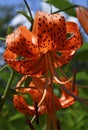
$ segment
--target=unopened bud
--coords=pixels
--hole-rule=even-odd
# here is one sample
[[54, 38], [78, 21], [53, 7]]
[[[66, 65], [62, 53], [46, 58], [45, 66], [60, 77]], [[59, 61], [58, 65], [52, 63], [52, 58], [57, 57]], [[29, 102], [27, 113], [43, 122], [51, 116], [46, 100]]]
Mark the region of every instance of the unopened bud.
[[76, 8], [76, 11], [77, 17], [81, 25], [86, 33], [88, 34], [88, 9], [82, 6], [80, 6]]

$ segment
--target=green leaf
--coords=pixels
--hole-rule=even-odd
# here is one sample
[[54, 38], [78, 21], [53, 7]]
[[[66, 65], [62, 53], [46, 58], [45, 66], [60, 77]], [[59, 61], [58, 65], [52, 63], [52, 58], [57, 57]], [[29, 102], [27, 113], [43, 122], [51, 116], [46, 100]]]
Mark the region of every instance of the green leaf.
[[24, 84], [26, 88], [27, 87], [28, 87], [30, 82], [31, 82], [32, 79], [29, 77], [25, 80]]
[[[69, 2], [67, 1], [69, 0], [47, 0], [46, 2], [50, 4], [55, 6], [57, 8], [61, 9], [61, 10], [68, 7], [73, 6], [71, 5], [74, 5]], [[74, 9], [69, 9], [71, 10], [66, 10], [65, 12], [70, 15], [75, 16], [76, 16], [75, 11]]]
[[11, 33], [12, 33], [13, 28], [11, 27], [13, 26], [9, 26], [7, 30], [7, 35]]
[[0, 38], [1, 41], [5, 41], [5, 38], [1, 37]]
[[86, 43], [83, 43], [82, 48], [81, 46], [80, 51], [87, 50], [88, 50], [88, 43], [84, 42]]
[[86, 72], [82, 71], [80, 72], [78, 72], [76, 77], [78, 78], [76, 79], [81, 79], [84, 80], [82, 79], [88, 80], [88, 74]]
[[13, 116], [9, 118], [10, 123], [12, 121], [14, 121], [20, 118], [24, 117], [24, 115], [19, 113], [18, 113]]
[[88, 43], [84, 43], [82, 47], [80, 49], [76, 55], [76, 60], [81, 61], [88, 61]]
[[33, 23], [33, 19], [28, 15], [27, 14], [26, 12], [22, 11], [17, 11], [17, 13], [21, 14], [27, 18], [27, 20], [31, 23]]
[[76, 55], [76, 60], [83, 61], [88, 61], [88, 50], [83, 50], [85, 51], [82, 51]]
[[0, 68], [0, 71], [2, 71], [8, 67], [8, 65], [4, 65], [4, 66]]

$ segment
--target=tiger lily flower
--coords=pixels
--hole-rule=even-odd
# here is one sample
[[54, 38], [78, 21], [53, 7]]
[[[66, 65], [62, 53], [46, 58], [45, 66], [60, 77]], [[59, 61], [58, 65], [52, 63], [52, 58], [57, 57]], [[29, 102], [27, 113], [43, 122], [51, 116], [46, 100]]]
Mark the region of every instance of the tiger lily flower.
[[76, 11], [77, 17], [85, 32], [88, 34], [88, 9], [82, 6], [78, 6], [76, 9]]
[[[45, 82], [44, 80], [37, 77], [33, 77], [33, 78], [30, 84], [29, 83], [29, 87], [21, 88], [20, 87], [19, 81], [18, 84], [16, 88], [16, 91], [20, 93], [15, 95], [14, 94], [13, 102], [14, 100], [14, 105], [16, 109], [26, 115], [33, 116], [37, 117], [36, 113], [36, 109], [34, 104], [37, 103], [37, 114], [41, 115], [45, 113], [47, 114], [47, 130], [50, 130], [51, 123], [53, 126], [54, 130], [58, 130], [58, 128], [56, 124], [57, 124], [57, 119], [55, 113], [57, 110], [68, 107], [75, 103], [75, 99], [67, 94], [62, 88], [61, 91], [61, 97], [57, 97], [53, 92], [53, 88], [51, 87], [51, 83], [48, 83], [47, 91], [44, 99], [41, 104], [40, 104], [42, 97], [45, 86]], [[78, 95], [78, 90], [75, 85], [74, 88], [74, 92], [72, 88], [72, 83], [66, 83], [65, 86], [67, 89], [76, 95]], [[33, 105], [28, 104], [26, 101], [24, 95], [27, 94], [32, 97]], [[64, 80], [67, 80], [63, 78], [62, 80], [66, 81]]]
[[[4, 53], [4, 58], [8, 65], [10, 65], [13, 69], [22, 74], [34, 77], [36, 76], [41, 78], [41, 76], [45, 76], [45, 85], [43, 82], [44, 89], [42, 97], [39, 96], [38, 100], [36, 102], [38, 103], [38, 107], [41, 106], [38, 111], [40, 113], [46, 112], [48, 113], [50, 108], [53, 112], [52, 103], [52, 95], [50, 91], [52, 91], [48, 87], [48, 83], [49, 77], [52, 85], [54, 80], [58, 82], [63, 89], [62, 91], [65, 91], [70, 96], [68, 96], [63, 92], [63, 98], [65, 95], [65, 98], [58, 99], [55, 95], [53, 99], [54, 101], [55, 99], [54, 103], [56, 107], [55, 111], [56, 110], [66, 106], [68, 105], [69, 107], [69, 103], [66, 105], [65, 100], [67, 103], [67, 99], [69, 99], [68, 102], [73, 103], [74, 102], [69, 101], [71, 100], [73, 101], [74, 97], [77, 99], [74, 92], [70, 91], [66, 85], [68, 82], [69, 84], [72, 79], [73, 78], [62, 80], [64, 79], [59, 78], [57, 73], [55, 70], [55, 68], [59, 67], [65, 64], [70, 60], [71, 60], [77, 50], [78, 49], [79, 49], [82, 44], [82, 38], [78, 27], [76, 23], [72, 22], [66, 22], [64, 17], [60, 14], [49, 14], [38, 11], [36, 14], [33, 25], [32, 31], [28, 30], [25, 26], [19, 26], [13, 33], [9, 34], [6, 38], [6, 43], [7, 47]], [[20, 107], [21, 103], [20, 103], [22, 99], [22, 101], [26, 107], [22, 110], [24, 113], [25, 109], [28, 114], [28, 110], [30, 115], [35, 113], [34, 108], [35, 107], [27, 107], [27, 105], [24, 100], [25, 99], [21, 96], [22, 97], [17, 96], [17, 98], [21, 98], [21, 99], [17, 101], [19, 107], [17, 108], [21, 109]], [[48, 92], [48, 89], [49, 89], [49, 101], [52, 105], [47, 109], [46, 105], [41, 105], [45, 100], [47, 96]], [[26, 90], [29, 94], [28, 90], [35, 91], [34, 89], [22, 89], [22, 94], [24, 90]], [[68, 38], [68, 34], [70, 35]], [[36, 90], [37, 92], [38, 94], [38, 90]], [[50, 117], [50, 119], [54, 119], [52, 118]]]
[[[26, 75], [35, 76], [41, 76], [41, 75], [46, 73], [48, 71], [46, 70], [53, 71], [50, 69], [50, 65], [54, 70], [54, 68], [62, 66], [62, 65], [67, 63], [72, 58], [76, 51], [82, 44], [82, 38], [78, 27], [76, 23], [72, 22], [65, 22], [65, 21], [64, 17], [60, 14], [47, 14], [40, 11], [39, 10], [36, 14], [33, 25], [33, 27], [32, 31], [28, 30], [25, 26], [19, 26], [13, 33], [9, 34], [6, 38], [6, 43], [7, 47], [4, 53], [4, 58], [7, 63], [8, 64], [14, 69], [18, 72]], [[69, 37], [67, 37], [68, 34], [72, 35]], [[18, 58], [19, 56], [20, 58], [20, 59]], [[51, 59], [51, 64], [50, 62]], [[53, 62], [53, 66], [52, 64]]]

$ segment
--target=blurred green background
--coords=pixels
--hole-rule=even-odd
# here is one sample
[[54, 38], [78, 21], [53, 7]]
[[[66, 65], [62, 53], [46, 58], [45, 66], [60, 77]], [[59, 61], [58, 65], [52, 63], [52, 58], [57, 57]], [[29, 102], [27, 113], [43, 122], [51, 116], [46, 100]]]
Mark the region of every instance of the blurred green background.
[[[13, 98], [13, 94], [12, 87], [13, 89], [16, 85], [21, 76], [20, 74], [18, 75], [15, 71], [14, 77], [10, 87], [11, 88], [6, 98], [6, 100], [2, 110], [0, 114], [0, 130], [30, 130], [29, 126], [27, 125], [26, 118], [23, 114], [20, 113], [14, 108], [12, 98]], [[60, 109], [57, 113], [57, 117], [60, 121], [61, 126], [62, 130], [88, 130], [88, 106], [77, 101], [74, 105], [68, 108], [61, 110]], [[73, 69], [76, 68], [77, 72], [77, 83], [81, 84], [82, 85], [87, 85], [88, 87], [88, 44], [84, 37], [84, 32], [82, 33], [84, 41], [82, 48], [77, 51], [76, 55], [73, 60], [66, 65], [62, 67], [67, 76], [71, 76], [73, 72]], [[22, 0], [22, 3], [16, 4], [15, 5], [11, 4], [7, 6], [7, 5], [0, 4], [0, 37], [4, 37], [5, 38], [7, 34], [7, 29], [11, 22], [15, 17], [17, 14], [16, 10], [24, 10], [24, 4]], [[8, 79], [8, 78], [10, 75], [10, 70], [6, 68], [2, 71], [0, 71], [0, 97], [2, 96], [6, 86]], [[44, 3], [49, 3], [51, 9], [53, 4], [57, 9], [62, 9], [68, 7], [72, 5], [68, 0], [46, 0], [48, 1]], [[40, 120], [39, 126], [38, 124], [37, 126], [35, 122], [33, 125], [35, 126], [35, 130], [45, 130], [46, 126], [46, 115], [44, 115], [39, 118]], [[5, 43], [2, 41], [0, 41], [0, 68], [5, 65], [5, 63], [3, 59], [3, 54], [5, 47]], [[88, 88], [79, 88], [79, 96], [83, 97], [88, 99]], [[68, 10], [64, 13], [67, 13], [69, 16], [70, 17], [74, 16], [76, 18], [75, 8], [70, 10]], [[14, 25], [13, 28], [15, 28]], [[37, 5], [37, 0], [36, 3]], [[42, 7], [45, 8], [47, 7]], [[1, 100], [0, 102], [1, 104]]]

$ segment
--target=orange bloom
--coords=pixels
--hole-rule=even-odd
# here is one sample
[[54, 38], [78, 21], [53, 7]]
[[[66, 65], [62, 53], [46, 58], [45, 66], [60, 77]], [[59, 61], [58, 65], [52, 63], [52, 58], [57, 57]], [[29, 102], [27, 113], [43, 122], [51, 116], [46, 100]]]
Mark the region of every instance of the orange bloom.
[[[67, 94], [64, 90], [61, 89], [61, 92], [62, 94], [60, 98], [56, 96], [53, 92], [53, 89], [50, 84], [52, 83], [48, 83], [48, 85], [45, 97], [43, 101], [41, 103], [41, 101], [45, 87], [45, 81], [39, 78], [35, 77], [33, 77], [33, 79], [31, 83], [30, 82], [29, 87], [25, 88], [19, 88], [19, 81], [18, 83], [18, 87], [17, 85], [16, 91], [19, 92], [19, 95], [14, 95], [14, 105], [17, 110], [27, 115], [34, 116], [36, 117], [37, 116], [36, 113], [35, 105], [33, 104], [37, 103], [37, 107], [38, 107], [37, 111], [39, 115], [46, 113], [48, 117], [48, 121], [50, 121], [53, 125], [54, 129], [55, 128], [55, 124], [57, 120], [55, 116], [55, 112], [60, 109], [71, 106], [71, 105], [75, 103], [75, 99]], [[66, 85], [65, 83], [65, 87], [74, 94], [77, 95], [78, 95], [78, 90], [75, 85], [74, 90], [72, 90], [74, 89], [70, 87], [72, 87], [72, 83], [67, 83]], [[27, 94], [32, 97], [33, 105], [28, 104], [25, 99], [24, 96], [26, 94]], [[61, 79], [64, 81], [67, 79]], [[47, 123], [47, 127], [49, 127], [48, 125]]]
[[[78, 27], [76, 23], [72, 22], [65, 22], [65, 20], [63, 16], [59, 14], [47, 14], [40, 11], [36, 14], [35, 18], [32, 31], [30, 31], [24, 26], [19, 26], [17, 30], [16, 30], [11, 34], [6, 37], [6, 43], [7, 47], [4, 53], [4, 58], [7, 63], [8, 64], [18, 72], [26, 75], [25, 76], [25, 77], [29, 76], [33, 76], [32, 82], [31, 83], [28, 88], [16, 88], [17, 92], [21, 93], [21, 96], [20, 94], [16, 95], [14, 95], [14, 106], [21, 112], [27, 115], [32, 115], [39, 116], [36, 114], [40, 114], [47, 113], [48, 122], [49, 122], [47, 125], [47, 130], [51, 129], [50, 128], [50, 125], [48, 125], [52, 123], [55, 130], [57, 130], [55, 112], [60, 109], [63, 108], [68, 107], [74, 103], [77, 98], [78, 92], [76, 87], [75, 86], [73, 91], [72, 88], [72, 83], [70, 82], [72, 78], [68, 80], [65, 78], [59, 78], [57, 73], [54, 69], [63, 65], [67, 63], [72, 58], [76, 51], [82, 44], [82, 38]], [[60, 87], [62, 95], [60, 99], [54, 94], [52, 84], [53, 86], [53, 82], [59, 83], [61, 87], [61, 89]], [[23, 95], [27, 93], [32, 97], [33, 103], [36, 105], [28, 105], [23, 96]], [[45, 80], [41, 80], [41, 75], [43, 75]], [[16, 87], [20, 87], [20, 81]], [[68, 38], [68, 34], [70, 35]]]
[[88, 9], [82, 6], [78, 6], [80, 7], [77, 7], [76, 11], [77, 17], [85, 32], [88, 34]]
[[[19, 26], [17, 30], [16, 30], [11, 34], [9, 34], [6, 38], [6, 43], [7, 47], [4, 53], [4, 58], [7, 63], [8, 64], [18, 72], [24, 74], [30, 75], [32, 76], [44, 74], [48, 69], [49, 71], [49, 58], [51, 57], [54, 67], [58, 67], [61, 66], [69, 61], [75, 53], [78, 48], [82, 45], [82, 40], [79, 29], [76, 23], [72, 22], [65, 22], [65, 21], [64, 17], [60, 14], [47, 14], [40, 11], [36, 13], [35, 20], [34, 20], [32, 32], [28, 30], [25, 26]], [[69, 34], [72, 36], [68, 37], [67, 38], [67, 34]], [[20, 56], [20, 60], [19, 58]]]

